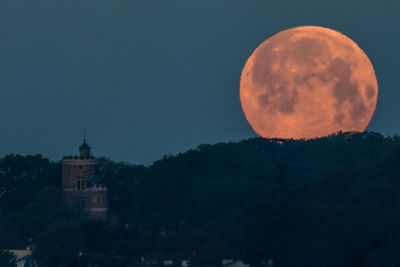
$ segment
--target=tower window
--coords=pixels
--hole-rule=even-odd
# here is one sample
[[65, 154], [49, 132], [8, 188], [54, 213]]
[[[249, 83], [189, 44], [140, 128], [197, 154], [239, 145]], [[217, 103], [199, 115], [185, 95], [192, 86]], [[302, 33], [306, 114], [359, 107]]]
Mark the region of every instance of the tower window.
[[94, 204], [98, 204], [99, 202], [99, 198], [97, 194], [93, 197], [93, 202]]
[[81, 198], [80, 205], [82, 208], [85, 208], [85, 198], [83, 195]]
[[79, 206], [79, 207], [84, 208], [85, 208], [85, 197], [83, 196], [78, 196], [77, 198], [77, 202]]
[[85, 177], [83, 176], [77, 176], [77, 190], [85, 190], [86, 186]]

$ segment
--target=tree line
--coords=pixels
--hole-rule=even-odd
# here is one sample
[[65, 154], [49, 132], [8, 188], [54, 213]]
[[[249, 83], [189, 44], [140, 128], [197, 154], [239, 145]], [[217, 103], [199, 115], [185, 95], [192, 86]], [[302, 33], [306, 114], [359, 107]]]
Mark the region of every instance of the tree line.
[[[219, 266], [221, 258], [240, 258], [256, 267], [272, 258], [274, 266], [325, 267], [396, 266], [400, 264], [400, 193], [400, 140], [399, 136], [385, 137], [378, 133], [339, 133], [331, 136], [308, 140], [289, 140], [254, 138], [237, 142], [201, 145], [184, 153], [164, 157], [148, 167], [99, 158], [97, 173], [101, 180], [108, 187], [109, 209], [113, 224], [91, 219], [78, 210], [67, 210], [62, 202], [60, 162], [52, 162], [39, 155], [24, 156], [8, 155], [0, 159], [0, 249], [23, 248], [30, 243], [34, 247], [32, 256], [39, 266], [136, 266], [144, 254], [153, 251], [173, 252], [178, 251], [193, 251], [192, 266]], [[0, 260], [8, 257], [3, 250], [0, 254]]]

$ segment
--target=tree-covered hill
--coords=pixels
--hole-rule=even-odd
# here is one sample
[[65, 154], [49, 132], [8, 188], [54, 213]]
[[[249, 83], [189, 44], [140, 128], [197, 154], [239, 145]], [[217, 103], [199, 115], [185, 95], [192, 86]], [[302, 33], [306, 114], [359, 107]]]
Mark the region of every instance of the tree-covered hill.
[[274, 259], [274, 266], [400, 266], [400, 258], [397, 252], [400, 248], [400, 137], [382, 137], [376, 133], [339, 133], [328, 137], [310, 140], [286, 140], [254, 138], [235, 143], [204, 145], [175, 156], [167, 156], [148, 167], [114, 162], [105, 158], [98, 159], [98, 174], [109, 189], [110, 211], [114, 224], [106, 224], [86, 218], [77, 211], [68, 213], [62, 204], [60, 183], [61, 179], [59, 163], [53, 163], [39, 156], [7, 156], [0, 160], [0, 249], [26, 245], [30, 238], [35, 246], [33, 256], [41, 266], [56, 266], [62, 263], [67, 266], [89, 266], [94, 263], [103, 266], [132, 266], [142, 254], [151, 251], [193, 251], [195, 255], [192, 260], [194, 266], [213, 266], [223, 258], [239, 257], [257, 266], [269, 259]]

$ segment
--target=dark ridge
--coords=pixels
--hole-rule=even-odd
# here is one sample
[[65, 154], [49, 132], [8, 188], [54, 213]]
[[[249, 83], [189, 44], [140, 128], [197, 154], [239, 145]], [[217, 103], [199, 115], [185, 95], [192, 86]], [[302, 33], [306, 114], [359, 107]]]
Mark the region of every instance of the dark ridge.
[[190, 258], [193, 266], [220, 266], [222, 259], [240, 259], [255, 266], [267, 266], [273, 262], [273, 266], [400, 266], [400, 227], [400, 140], [399, 136], [385, 137], [375, 132], [353, 133], [340, 132], [330, 136], [308, 140], [294, 140], [253, 138], [237, 142], [200, 145], [184, 153], [164, 157], [147, 167], [115, 162], [105, 158], [98, 158], [97, 178], [108, 187], [111, 214], [109, 223], [91, 220], [78, 212], [66, 212], [60, 193], [60, 165], [39, 156], [8, 155], [0, 160], [0, 249], [23, 247], [31, 241], [34, 246], [33, 258], [44, 266], [57, 266], [61, 261], [66, 266], [141, 266], [141, 259], [157, 255], [157, 259], [172, 255]]

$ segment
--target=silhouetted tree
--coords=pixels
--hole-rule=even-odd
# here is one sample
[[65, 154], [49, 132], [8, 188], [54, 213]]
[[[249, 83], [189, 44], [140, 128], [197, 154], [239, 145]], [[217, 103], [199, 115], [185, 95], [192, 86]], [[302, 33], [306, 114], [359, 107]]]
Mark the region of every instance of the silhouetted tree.
[[16, 263], [16, 256], [12, 253], [8, 251], [4, 250], [0, 250], [0, 266], [5, 267], [13, 267], [17, 266]]

